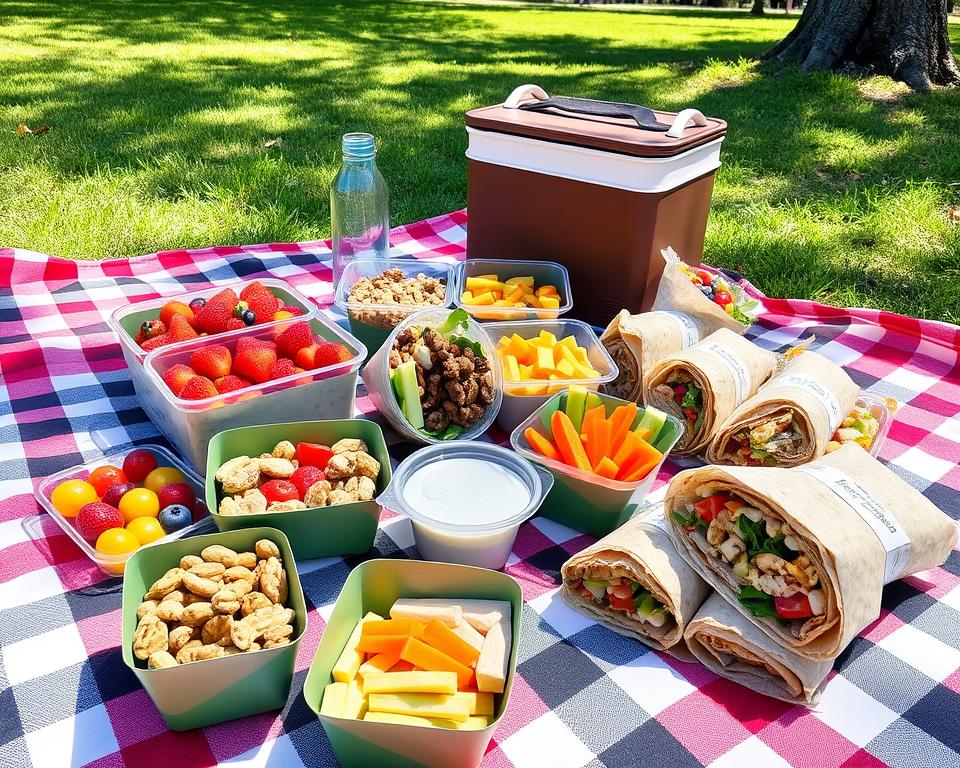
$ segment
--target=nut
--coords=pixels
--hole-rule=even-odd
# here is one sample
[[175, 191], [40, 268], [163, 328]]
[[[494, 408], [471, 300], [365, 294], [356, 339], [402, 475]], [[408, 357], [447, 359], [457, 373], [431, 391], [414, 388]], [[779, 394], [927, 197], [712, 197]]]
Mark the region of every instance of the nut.
[[375, 481], [379, 475], [380, 467], [380, 463], [374, 458], [366, 452], [355, 452], [356, 469], [355, 474], [367, 477]]
[[203, 644], [199, 644], [195, 646], [188, 644], [177, 653], [176, 659], [178, 663], [182, 664], [197, 661], [222, 657], [223, 655], [223, 648], [217, 645]]
[[180, 619], [181, 623], [189, 627], [198, 627], [214, 616], [215, 612], [210, 602], [198, 602], [190, 605], [185, 608]]
[[357, 467], [356, 454], [354, 451], [333, 455], [328, 462], [324, 471], [327, 478], [331, 480], [344, 479], [352, 477]]
[[202, 558], [196, 555], [186, 555], [180, 559], [180, 567], [185, 570], [188, 570], [194, 566], [199, 565], [203, 562]]
[[175, 655], [184, 645], [191, 641], [198, 638], [201, 631], [199, 627], [193, 628], [185, 625], [181, 625], [169, 631], [168, 639], [169, 651]]
[[147, 665], [149, 669], [159, 669], [173, 667], [178, 665], [177, 660], [168, 651], [163, 650], [154, 652], [150, 655], [147, 661]]
[[260, 584], [261, 590], [273, 603], [283, 604], [287, 598], [287, 583], [286, 574], [277, 557], [271, 557], [260, 564]]
[[262, 458], [258, 460], [259, 464], [259, 471], [263, 474], [275, 478], [289, 478], [294, 472], [296, 468], [290, 460], [283, 458]]
[[201, 639], [204, 644], [216, 644], [225, 645], [230, 643], [230, 628], [233, 622], [232, 615], [217, 615], [205, 622], [201, 629]]
[[145, 600], [156, 600], [158, 601], [169, 593], [179, 588], [182, 582], [182, 577], [184, 572], [182, 568], [177, 567], [169, 570], [159, 579], [155, 581], [145, 596]]
[[350, 493], [341, 489], [333, 489], [330, 494], [327, 501], [327, 505], [330, 506], [353, 503], [355, 500], [354, 496]]
[[138, 606], [136, 614], [138, 621], [147, 615], [156, 613], [156, 610], [159, 604], [156, 600], [145, 600]]
[[230, 656], [245, 653], [231, 643], [227, 645], [223, 646], [224, 656]]
[[154, 614], [148, 614], [139, 621], [134, 634], [134, 655], [141, 660], [147, 660], [151, 654], [157, 651], [165, 651], [168, 647], [168, 630], [166, 624]]
[[290, 624], [293, 617], [293, 611], [276, 605], [268, 607], [260, 608], [239, 621], [234, 621], [231, 630], [231, 638], [236, 646], [242, 650], [249, 650], [252, 644], [274, 625]]
[[164, 622], [178, 622], [184, 610], [183, 604], [174, 600], [164, 599], [158, 606], [155, 615]]
[[363, 440], [354, 438], [346, 438], [338, 441], [331, 446], [331, 449], [334, 454], [339, 454], [349, 452], [368, 452], [368, 446]]
[[245, 617], [260, 608], [269, 607], [273, 605], [272, 601], [261, 592], [255, 591], [242, 597], [240, 603], [240, 609], [241, 615]]
[[304, 502], [306, 507], [312, 508], [325, 506], [331, 491], [331, 485], [326, 479], [315, 483], [309, 487], [304, 495]]
[[214, 611], [220, 614], [231, 615], [240, 610], [240, 601], [241, 597], [235, 592], [229, 589], [221, 589], [214, 594], [211, 598], [211, 604]]
[[306, 508], [306, 504], [300, 500], [294, 499], [293, 500], [275, 501], [270, 503], [265, 512], [283, 512], [297, 510]]
[[232, 591], [239, 598], [247, 594], [253, 590], [253, 586], [250, 581], [243, 579], [239, 579], [232, 582], [226, 583], [221, 585], [221, 591]]
[[233, 550], [221, 545], [212, 545], [205, 548], [201, 551], [201, 556], [203, 560], [209, 563], [215, 562], [223, 564], [227, 568], [233, 567], [239, 564], [239, 555]]
[[273, 457], [285, 459], [291, 461], [294, 459], [296, 451], [294, 445], [290, 442], [285, 440], [278, 443], [275, 447], [272, 452]]
[[208, 578], [203, 578], [188, 571], [184, 574], [183, 579], [184, 585], [193, 593], [205, 597], [210, 597], [220, 589], [219, 583]]
[[260, 477], [259, 459], [252, 459], [247, 456], [241, 456], [229, 460], [219, 467], [215, 475], [215, 479], [222, 484], [224, 494], [236, 494], [257, 487]]
[[[239, 580], [247, 581], [252, 586], [256, 580], [256, 576], [250, 568], [242, 566], [234, 566], [223, 573], [224, 582], [228, 583]], [[255, 561], [252, 567], [257, 566]], [[248, 555], [253, 553], [244, 553]]]
[[239, 566], [244, 567], [251, 571], [256, 567], [257, 561], [256, 553], [252, 552], [238, 553]]
[[289, 637], [283, 637], [273, 641], [268, 641], [264, 643], [263, 648], [266, 649], [279, 647], [287, 645], [291, 642]]
[[268, 644], [290, 636], [293, 634], [293, 626], [290, 624], [284, 624], [280, 625], [273, 625], [266, 630], [262, 636], [265, 641]]
[[227, 570], [222, 562], [202, 562], [190, 568], [188, 572], [196, 576], [207, 579], [223, 574]]
[[255, 548], [257, 558], [262, 559], [266, 559], [272, 556], [273, 557], [280, 558], [280, 551], [278, 546], [270, 540], [266, 539], [256, 541]]
[[185, 607], [193, 604], [206, 601], [205, 597], [201, 596], [188, 592], [184, 597], [183, 604]]
[[183, 604], [185, 597], [185, 593], [181, 590], [178, 589], [171, 592], [164, 596], [163, 600], [165, 601], [172, 600]]

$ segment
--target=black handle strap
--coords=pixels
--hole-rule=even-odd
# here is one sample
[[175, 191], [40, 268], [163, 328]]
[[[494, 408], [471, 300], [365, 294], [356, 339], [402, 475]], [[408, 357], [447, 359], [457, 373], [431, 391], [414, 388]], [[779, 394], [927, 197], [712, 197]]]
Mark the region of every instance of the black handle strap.
[[550, 112], [559, 111], [601, 117], [629, 118], [634, 120], [639, 128], [652, 131], [665, 132], [670, 129], [670, 125], [659, 122], [654, 112], [646, 106], [581, 98], [561, 96], [555, 96], [542, 100], [528, 102], [520, 105], [520, 109], [539, 112]]

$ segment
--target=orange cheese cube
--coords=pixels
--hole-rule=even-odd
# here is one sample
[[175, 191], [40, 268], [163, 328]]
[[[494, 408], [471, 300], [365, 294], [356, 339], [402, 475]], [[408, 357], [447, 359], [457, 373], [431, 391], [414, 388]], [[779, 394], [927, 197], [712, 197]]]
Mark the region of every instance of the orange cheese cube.
[[481, 293], [474, 293], [471, 303], [473, 305], [492, 305], [495, 301], [493, 293], [489, 291]]
[[539, 296], [540, 303], [542, 308], [549, 309], [558, 309], [560, 305], [559, 298], [551, 296], [545, 295], [540, 297]]
[[420, 669], [428, 671], [442, 671], [453, 672], [457, 675], [458, 687], [463, 688], [470, 684], [474, 677], [473, 670], [444, 653], [428, 645], [422, 641], [412, 637], [407, 640], [401, 652], [401, 659], [407, 661]]
[[424, 627], [423, 641], [432, 647], [466, 666], [474, 666], [481, 651], [459, 636], [450, 628], [438, 621], [434, 620]]
[[503, 365], [505, 378], [509, 381], [519, 381], [523, 380], [520, 368], [516, 358], [512, 355], [507, 354], [502, 356]]
[[361, 637], [373, 635], [408, 635], [416, 637], [421, 637], [424, 626], [420, 621], [409, 619], [385, 619], [366, 622], [362, 625], [361, 633]]

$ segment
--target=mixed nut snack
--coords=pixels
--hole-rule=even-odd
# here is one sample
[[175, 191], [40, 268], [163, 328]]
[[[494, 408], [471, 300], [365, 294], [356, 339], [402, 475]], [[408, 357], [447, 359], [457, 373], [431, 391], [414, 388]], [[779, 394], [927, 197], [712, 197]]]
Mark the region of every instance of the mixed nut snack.
[[229, 460], [220, 466], [215, 476], [225, 494], [219, 504], [219, 515], [256, 514], [266, 512], [281, 512], [372, 500], [376, 493], [376, 484], [381, 464], [371, 455], [365, 441], [347, 437], [328, 447], [312, 443], [300, 443], [295, 446], [287, 440], [279, 442], [271, 453], [252, 458], [244, 455]]
[[294, 632], [294, 610], [285, 606], [288, 597], [287, 578], [278, 546], [267, 538], [256, 541], [254, 552], [238, 552], [221, 545], [208, 546], [197, 555], [186, 555], [150, 587], [137, 610], [138, 624], [134, 634], [133, 649], [136, 658], [146, 662], [149, 669], [167, 668], [196, 661], [288, 645]]
[[458, 331], [469, 323], [469, 316], [461, 309], [451, 313], [446, 322], [436, 327], [405, 328], [397, 336], [389, 353], [390, 379], [401, 410], [411, 426], [432, 437], [451, 439], [483, 419], [488, 408], [496, 399], [494, 375], [480, 343], [459, 335]]
[[[411, 307], [443, 306], [446, 299], [446, 287], [443, 280], [420, 273], [413, 277], [405, 277], [401, 269], [393, 267], [372, 278], [362, 277], [355, 283], [348, 296], [350, 304], [377, 306], [392, 305]], [[379, 308], [375, 309], [351, 311], [356, 319], [373, 326], [388, 329], [394, 328], [410, 312], [406, 311], [389, 312]]]

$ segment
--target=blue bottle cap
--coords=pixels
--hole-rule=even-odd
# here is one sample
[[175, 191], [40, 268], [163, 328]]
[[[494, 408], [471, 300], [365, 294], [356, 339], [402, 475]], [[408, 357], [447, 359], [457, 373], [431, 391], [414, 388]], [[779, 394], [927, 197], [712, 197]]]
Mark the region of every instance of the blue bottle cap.
[[351, 132], [343, 135], [342, 142], [342, 154], [346, 157], [357, 157], [361, 158], [374, 156], [376, 153], [375, 137], [371, 134], [362, 132]]

